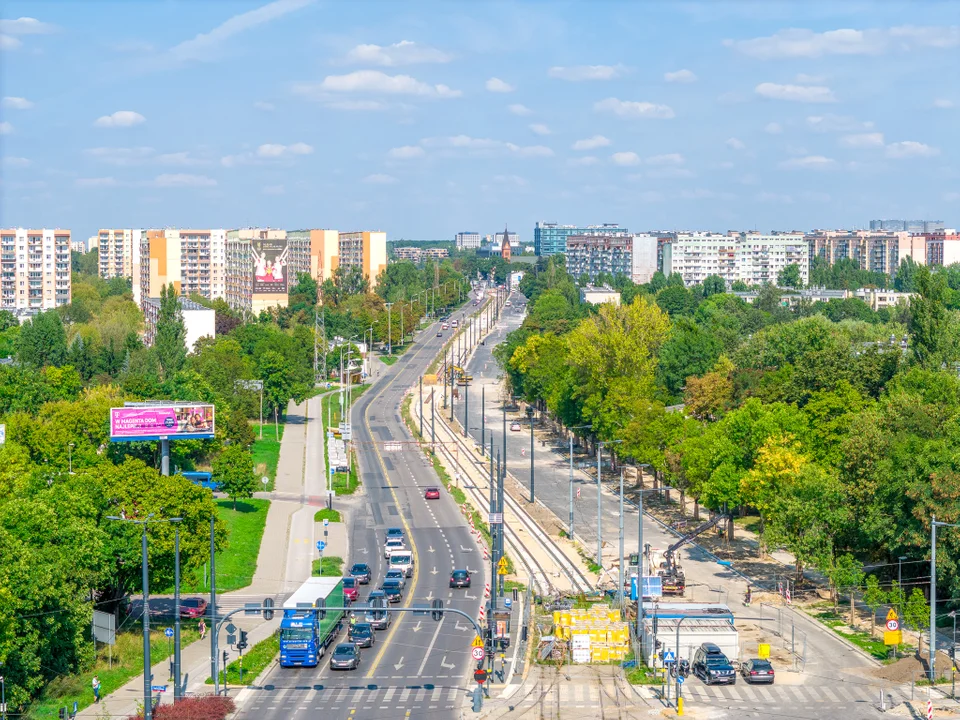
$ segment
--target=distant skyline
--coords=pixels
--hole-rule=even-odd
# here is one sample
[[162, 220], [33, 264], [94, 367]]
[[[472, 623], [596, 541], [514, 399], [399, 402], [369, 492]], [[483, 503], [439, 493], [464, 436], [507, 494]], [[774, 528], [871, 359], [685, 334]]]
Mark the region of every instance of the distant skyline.
[[489, 235], [507, 225], [529, 244], [536, 220], [581, 225], [615, 222], [634, 230], [806, 229], [865, 226], [876, 218], [943, 219], [949, 228], [960, 224], [960, 168], [957, 163], [960, 105], [960, 31], [954, 2], [633, 2], [346, 3], [310, 0], [107, 3], [106, 2], [5, 2], [0, 17], [0, 226], [67, 227], [81, 240], [103, 227], [315, 227], [386, 230], [389, 239], [449, 240], [467, 228]]

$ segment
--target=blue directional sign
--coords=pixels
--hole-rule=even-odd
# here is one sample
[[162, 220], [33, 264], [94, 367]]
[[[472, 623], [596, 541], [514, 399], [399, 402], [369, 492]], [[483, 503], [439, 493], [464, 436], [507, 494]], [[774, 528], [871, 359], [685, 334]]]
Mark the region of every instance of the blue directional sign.
[[643, 597], [658, 598], [663, 596], [662, 578], [658, 575], [654, 576], [644, 576], [642, 583], [642, 591]]
[[671, 663], [675, 662], [675, 655], [673, 651], [668, 650], [664, 652], [663, 660], [665, 664]]
[[322, 553], [325, 549], [326, 545], [326, 542], [321, 540], [322, 541], [317, 541], [317, 547], [318, 551]]
[[682, 685], [684, 682], [684, 677], [680, 676], [677, 679], [678, 684]]
[[511, 608], [512, 604], [512, 599], [508, 598], [504, 598], [504, 604], [506, 608]]
[[152, 685], [150, 689], [154, 692], [166, 692], [167, 688], [167, 685]]
[[166, 628], [165, 631], [165, 636], [169, 638], [174, 636], [174, 632], [173, 628]]

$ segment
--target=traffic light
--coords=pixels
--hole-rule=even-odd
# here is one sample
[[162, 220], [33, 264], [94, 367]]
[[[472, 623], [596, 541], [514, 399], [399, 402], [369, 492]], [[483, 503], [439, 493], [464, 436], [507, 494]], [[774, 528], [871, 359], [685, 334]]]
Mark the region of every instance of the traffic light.
[[268, 621], [273, 619], [274, 615], [274, 600], [271, 598], [266, 598], [263, 602], [264, 609], [263, 610], [263, 618]]
[[228, 653], [225, 649], [223, 652], [222, 650], [222, 662], [224, 670], [225, 670], [228, 662]]
[[443, 612], [444, 604], [443, 600], [439, 599], [432, 600], [432, 619], [435, 621], [440, 621], [443, 617]]
[[59, 720], [67, 720], [67, 708], [62, 706], [59, 710]]
[[248, 647], [247, 637], [248, 635], [247, 631], [241, 630], [239, 632], [239, 641], [237, 645], [238, 650], [242, 650]]

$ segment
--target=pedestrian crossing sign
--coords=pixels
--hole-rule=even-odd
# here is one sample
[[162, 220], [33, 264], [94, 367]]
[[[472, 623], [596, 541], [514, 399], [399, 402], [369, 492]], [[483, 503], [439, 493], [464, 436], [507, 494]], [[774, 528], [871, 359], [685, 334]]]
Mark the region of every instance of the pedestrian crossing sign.
[[476, 648], [477, 647], [483, 647], [484, 645], [482, 638], [478, 635], [474, 638], [472, 645], [472, 647]]

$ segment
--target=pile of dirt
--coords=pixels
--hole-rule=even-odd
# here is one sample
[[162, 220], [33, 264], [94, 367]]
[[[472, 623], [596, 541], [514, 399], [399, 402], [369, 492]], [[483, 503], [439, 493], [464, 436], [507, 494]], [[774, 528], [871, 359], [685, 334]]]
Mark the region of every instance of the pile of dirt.
[[899, 684], [909, 682], [924, 672], [925, 666], [916, 656], [909, 656], [900, 659], [893, 663], [876, 669], [871, 672], [872, 676]]

